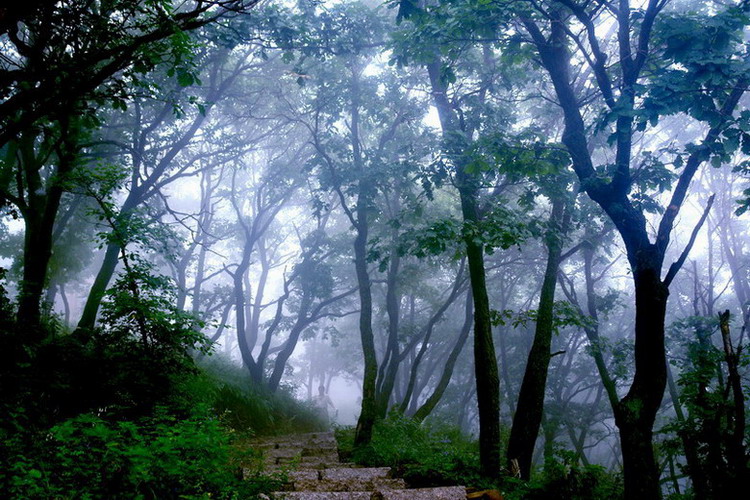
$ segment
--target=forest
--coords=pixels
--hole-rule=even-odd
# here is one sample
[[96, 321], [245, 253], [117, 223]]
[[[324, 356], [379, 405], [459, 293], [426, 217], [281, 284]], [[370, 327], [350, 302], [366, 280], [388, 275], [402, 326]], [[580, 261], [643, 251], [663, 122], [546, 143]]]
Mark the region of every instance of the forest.
[[27, 0], [0, 4], [0, 497], [15, 499], [431, 498], [412, 496], [295, 496], [281, 492], [300, 463], [270, 468], [260, 438], [335, 431], [339, 456], [361, 467], [385, 467], [411, 488], [464, 486], [472, 499], [738, 499], [750, 479], [748, 400], [750, 386], [750, 114], [750, 3], [746, 0]]

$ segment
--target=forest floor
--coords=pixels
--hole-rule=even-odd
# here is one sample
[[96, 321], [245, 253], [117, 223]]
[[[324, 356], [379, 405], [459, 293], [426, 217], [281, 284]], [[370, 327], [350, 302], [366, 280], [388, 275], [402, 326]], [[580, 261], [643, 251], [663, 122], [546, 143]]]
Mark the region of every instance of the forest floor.
[[269, 498], [276, 500], [466, 500], [466, 488], [458, 486], [431, 488], [409, 488], [403, 479], [393, 477], [391, 469], [387, 467], [363, 468], [351, 463], [340, 462], [336, 440], [332, 432], [318, 432], [320, 433], [297, 434], [267, 438], [255, 441], [252, 445], [256, 449], [262, 451], [266, 469], [289, 469], [288, 480], [281, 491], [272, 493]]

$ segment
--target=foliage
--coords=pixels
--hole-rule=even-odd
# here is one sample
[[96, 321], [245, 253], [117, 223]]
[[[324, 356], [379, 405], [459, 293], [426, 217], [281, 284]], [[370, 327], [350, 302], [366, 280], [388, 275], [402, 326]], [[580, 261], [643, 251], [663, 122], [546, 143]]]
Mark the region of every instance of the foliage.
[[253, 480], [243, 481], [240, 466], [242, 457], [230, 445], [230, 437], [205, 407], [198, 407], [189, 418], [179, 419], [168, 414], [137, 421], [109, 421], [93, 414], [83, 414], [54, 425], [39, 441], [24, 449], [16, 441], [17, 451], [11, 458], [10, 465], [0, 476], [5, 492], [13, 497], [52, 498], [211, 498], [246, 498], [259, 492], [272, 490], [281, 483], [279, 476], [258, 476]]
[[453, 219], [446, 219], [438, 220], [427, 226], [407, 230], [402, 234], [399, 246], [399, 252], [403, 255], [413, 255], [419, 258], [440, 255], [452, 249], [454, 258], [458, 259], [466, 251], [462, 248], [466, 241], [471, 240], [483, 246], [487, 254], [491, 254], [498, 249], [507, 249], [515, 245], [520, 245], [532, 234], [533, 226], [527, 218], [518, 212], [496, 204], [486, 215], [485, 219], [476, 223], [465, 222], [461, 223]]
[[432, 427], [421, 424], [393, 411], [388, 417], [375, 425], [372, 442], [366, 447], [355, 449], [353, 445], [354, 431], [349, 428], [337, 429], [337, 438], [341, 455], [351, 457], [356, 463], [367, 466], [390, 466], [413, 487], [424, 487], [460, 484], [478, 488], [500, 488], [507, 499], [527, 499], [596, 500], [604, 498], [622, 498], [622, 478], [618, 475], [607, 472], [604, 467], [593, 465], [580, 465], [576, 453], [557, 449], [555, 455], [547, 459], [543, 470], [528, 483], [509, 477], [500, 478], [500, 483], [490, 484], [479, 475], [478, 443], [452, 427]]
[[8, 16], [3, 18], [0, 29], [6, 47], [4, 64], [0, 66], [0, 92], [4, 96], [1, 143], [5, 144], [15, 132], [50, 117], [77, 112], [83, 114], [93, 125], [97, 125], [96, 108], [107, 104], [116, 109], [126, 109], [131, 96], [158, 86], [145, 76], [156, 68], [163, 68], [183, 86], [199, 83], [193, 62], [194, 45], [187, 33], [214, 21], [221, 13], [245, 11], [257, 3], [251, 0], [229, 0], [218, 6], [201, 2], [187, 2], [177, 6], [170, 0], [115, 0], [97, 4], [76, 0], [68, 2], [44, 2], [32, 8], [8, 10]]
[[558, 449], [554, 455], [546, 459], [543, 473], [536, 476], [528, 483], [510, 481], [507, 498], [512, 499], [539, 500], [581, 500], [618, 499], [623, 497], [622, 476], [605, 471], [604, 467], [593, 465], [581, 465], [576, 453]]
[[229, 361], [215, 355], [201, 362], [201, 368], [211, 376], [207, 382], [211, 385], [202, 392], [211, 393], [211, 403], [224, 425], [235, 430], [256, 435], [281, 434], [295, 432], [309, 432], [322, 430], [325, 426], [316, 415], [314, 409], [296, 401], [289, 391], [283, 390], [271, 392], [264, 387], [248, 384], [247, 371], [234, 365]]
[[[688, 441], [693, 447], [692, 463], [680, 466], [693, 478], [698, 477], [707, 484], [703, 487], [719, 493], [725, 485], [732, 483], [733, 448], [740, 440], [740, 448], [747, 437], [747, 429], [744, 437], [735, 435], [734, 422], [736, 409], [730, 386], [726, 353], [715, 345], [712, 339], [720, 328], [716, 317], [692, 316], [675, 321], [670, 327], [670, 334], [677, 338], [674, 358], [670, 363], [679, 369], [677, 383], [680, 390], [678, 405], [682, 405], [681, 417], [670, 421], [662, 430], [673, 438], [665, 440], [664, 449], [669, 454], [682, 453], [679, 440]], [[750, 365], [750, 358], [740, 345], [737, 352], [737, 365], [744, 370]], [[744, 400], [748, 397], [748, 386], [743, 386]]]
[[[311, 411], [284, 395], [271, 396], [255, 390], [242, 391], [226, 374], [214, 368], [211, 375], [199, 373], [186, 352], [194, 331], [183, 337], [152, 335], [148, 350], [137, 335], [105, 329], [89, 333], [65, 334], [50, 327], [49, 341], [34, 352], [33, 363], [16, 363], [14, 372], [4, 363], [2, 396], [4, 420], [0, 432], [0, 490], [16, 498], [248, 498], [277, 488], [283, 477], [263, 474], [251, 449], [241, 441], [246, 432], [261, 434], [274, 429], [287, 432], [312, 430], [318, 424]], [[149, 317], [164, 326], [169, 324], [163, 310], [154, 309]], [[129, 310], [113, 292], [114, 309]], [[239, 467], [254, 465], [245, 481]], [[12, 393], [6, 384], [10, 379], [20, 382]], [[2, 337], [17, 338], [14, 332], [4, 331]], [[156, 349], [157, 340], [165, 343]], [[245, 419], [231, 418], [241, 414]]]
[[[569, 327], [574, 327], [583, 329], [595, 327], [596, 323], [591, 317], [584, 314], [577, 308], [567, 301], [555, 301], [553, 313], [553, 322], [552, 327], [555, 334], [559, 334], [560, 330]], [[515, 328], [522, 326], [526, 327], [531, 322], [536, 322], [538, 317], [538, 310], [534, 309], [530, 309], [516, 313], [510, 310], [498, 311], [495, 310], [491, 311], [494, 325], [505, 325], [509, 323]]]
[[367, 466], [390, 466], [412, 486], [421, 487], [463, 484], [479, 486], [489, 486], [480, 477], [478, 447], [476, 443], [463, 436], [459, 429], [450, 427], [428, 427], [393, 411], [387, 418], [375, 424], [371, 444], [359, 449], [353, 449], [353, 429], [344, 429], [337, 432], [340, 450], [345, 454], [350, 453], [356, 463]]

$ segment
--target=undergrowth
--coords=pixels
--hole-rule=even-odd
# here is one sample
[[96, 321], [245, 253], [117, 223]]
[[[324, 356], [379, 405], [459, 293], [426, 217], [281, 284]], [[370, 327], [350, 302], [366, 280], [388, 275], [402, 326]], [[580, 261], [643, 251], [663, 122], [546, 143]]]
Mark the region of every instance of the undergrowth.
[[296, 400], [289, 390], [283, 388], [276, 392], [270, 392], [264, 387], [248, 383], [247, 376], [242, 368], [218, 356], [212, 356], [202, 359], [200, 365], [206, 375], [205, 379], [209, 384], [202, 391], [211, 394], [213, 407], [221, 417], [223, 423], [229, 427], [256, 435], [275, 435], [299, 432], [311, 432], [323, 430], [325, 426], [310, 405]]
[[[300, 432], [321, 428], [313, 412], [281, 390], [275, 394], [253, 388], [249, 378], [227, 361], [207, 355], [211, 350], [196, 329], [200, 323], [168, 305], [170, 294], [150, 282], [148, 276], [139, 281], [140, 295], [128, 295], [127, 288], [116, 288], [104, 306], [104, 323], [95, 330], [68, 332], [52, 318], [37, 331], [29, 332], [22, 322], [13, 320], [15, 309], [5, 298], [0, 282], [0, 343], [6, 348], [0, 352], [0, 497], [18, 499], [246, 499], [279, 488], [285, 474], [264, 472], [260, 455], [247, 446], [248, 438], [273, 432]], [[192, 356], [203, 356], [205, 369], [197, 367]], [[135, 326], [128, 322], [135, 315], [141, 319]]]
[[394, 413], [375, 425], [371, 444], [354, 449], [354, 430], [350, 428], [337, 429], [337, 437], [341, 454], [359, 464], [367, 466], [391, 466], [397, 475], [404, 478], [411, 486], [422, 487], [467, 484], [482, 486], [491, 486], [479, 476], [478, 445], [473, 441], [465, 437], [458, 429], [449, 427], [424, 426], [407, 417]]
[[375, 424], [371, 444], [358, 448], [354, 448], [354, 428], [341, 428], [336, 431], [340, 452], [344, 457], [364, 466], [383, 466], [392, 467], [396, 475], [404, 478], [412, 487], [425, 487], [459, 485], [479, 489], [498, 489], [506, 500], [614, 500], [622, 498], [622, 477], [599, 466], [580, 464], [576, 454], [565, 450], [558, 450], [545, 461], [544, 467], [536, 470], [530, 482], [498, 474], [496, 481], [481, 477], [479, 465], [479, 449], [477, 441], [465, 435], [456, 427], [422, 424], [397, 413], [392, 413], [385, 419]]

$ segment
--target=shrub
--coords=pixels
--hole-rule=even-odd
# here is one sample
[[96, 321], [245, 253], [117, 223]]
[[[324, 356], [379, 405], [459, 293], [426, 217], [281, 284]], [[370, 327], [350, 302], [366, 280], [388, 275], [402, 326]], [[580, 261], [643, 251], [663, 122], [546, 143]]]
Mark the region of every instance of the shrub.
[[510, 492], [508, 498], [512, 499], [537, 500], [596, 500], [605, 499], [614, 500], [623, 497], [623, 485], [621, 476], [607, 471], [604, 467], [596, 465], [581, 465], [576, 453], [566, 450], [557, 450], [554, 455], [546, 460], [542, 473], [535, 475], [529, 483], [523, 483], [518, 480], [506, 480], [506, 491]]
[[460, 429], [448, 427], [428, 427], [397, 413], [393, 413], [375, 425], [371, 443], [359, 449], [353, 449], [353, 430], [339, 430], [337, 436], [340, 446], [344, 454], [350, 453], [356, 463], [369, 466], [390, 466], [412, 486], [421, 487], [462, 484], [476, 486], [491, 486], [479, 476], [478, 445], [461, 434]]
[[240, 464], [244, 457], [230, 446], [230, 437], [205, 408], [199, 408], [192, 417], [179, 419], [164, 414], [142, 421], [108, 421], [91, 414], [80, 415], [55, 425], [35, 445], [25, 448], [16, 442], [16, 452], [0, 477], [6, 493], [13, 498], [109, 498], [113, 499], [156, 498], [160, 499], [185, 498], [243, 498], [277, 488], [284, 477], [257, 475], [243, 482]]

